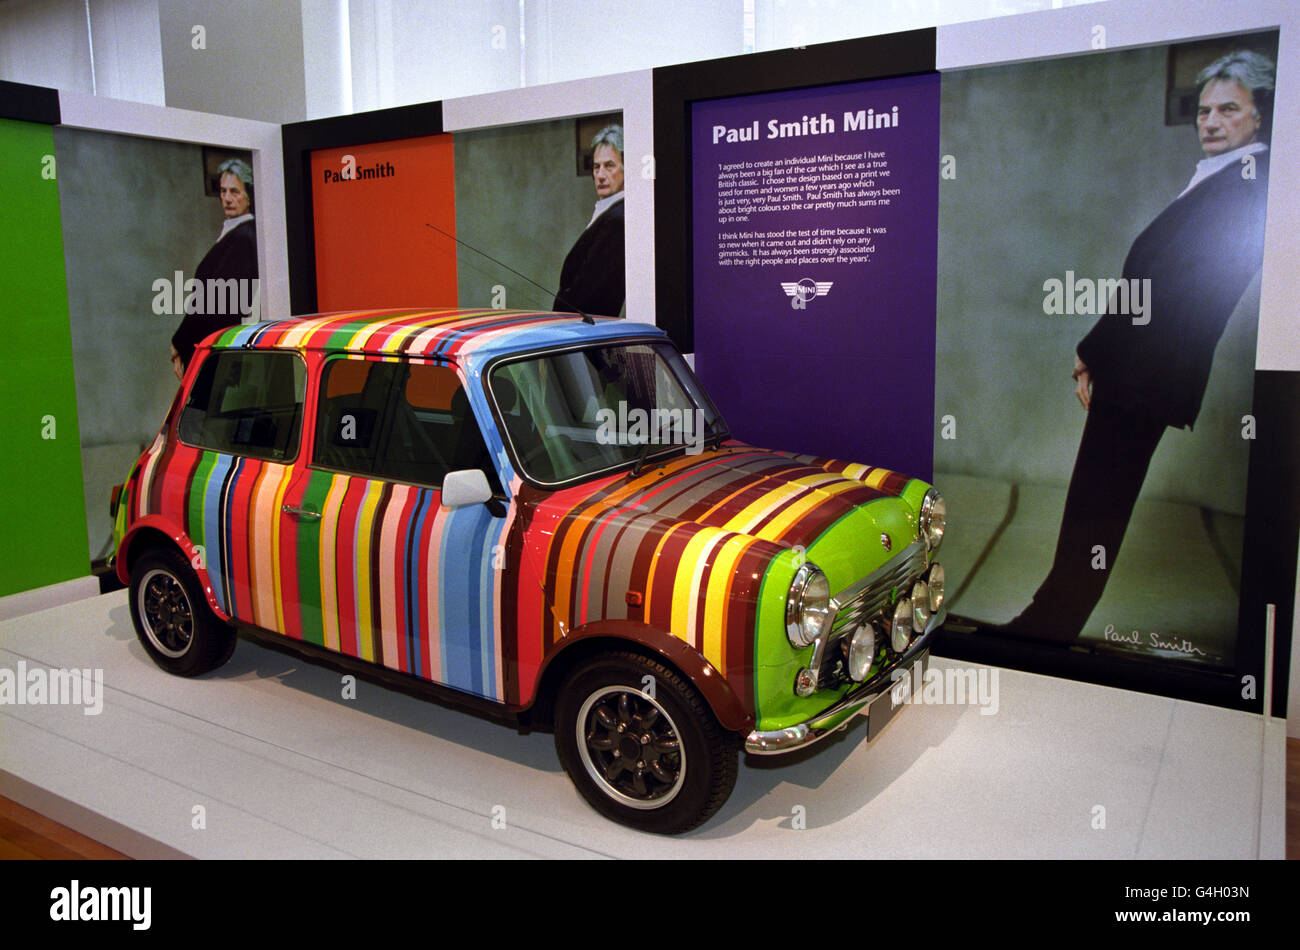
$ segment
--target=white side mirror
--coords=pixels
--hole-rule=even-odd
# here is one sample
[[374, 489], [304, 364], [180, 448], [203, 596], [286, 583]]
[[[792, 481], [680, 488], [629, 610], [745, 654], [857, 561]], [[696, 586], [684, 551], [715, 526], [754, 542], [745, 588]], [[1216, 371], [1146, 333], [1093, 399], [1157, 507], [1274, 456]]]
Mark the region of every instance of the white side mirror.
[[470, 469], [450, 472], [444, 477], [441, 492], [441, 506], [449, 509], [485, 503], [492, 499], [493, 494], [485, 473], [479, 469]]

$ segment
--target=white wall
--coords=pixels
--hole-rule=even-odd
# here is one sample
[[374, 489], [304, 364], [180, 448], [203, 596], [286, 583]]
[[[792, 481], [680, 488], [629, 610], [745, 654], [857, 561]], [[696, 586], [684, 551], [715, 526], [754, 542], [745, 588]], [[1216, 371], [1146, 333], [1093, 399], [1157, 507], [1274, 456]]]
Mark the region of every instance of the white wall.
[[349, 0], [302, 0], [302, 15], [306, 118], [310, 119], [353, 113], [351, 46], [349, 31]]
[[302, 14], [300, 3], [258, 0], [165, 0], [159, 7], [161, 49], [167, 106], [278, 123], [301, 121], [306, 117]]
[[1103, 0], [712, 0], [491, 0], [303, 0], [302, 11], [309, 116], [316, 117], [597, 77], [804, 43], [816, 43]]
[[93, 0], [89, 5], [96, 95], [157, 105], [164, 105], [163, 62], [160, 44], [158, 0]]
[[529, 85], [592, 77], [685, 62], [742, 54], [744, 0], [712, 0], [706, 3], [683, 0], [606, 0], [596, 3], [587, 0], [525, 0], [525, 74]]
[[0, 5], [0, 79], [42, 86], [92, 93], [92, 78], [86, 10], [83, 0], [47, 0], [36, 2]]
[[755, 0], [755, 49], [759, 51], [828, 42], [855, 37], [888, 33], [1098, 2], [1105, 0], [870, 0]]
[[158, 0], [39, 0], [0, 4], [0, 79], [160, 105], [164, 102], [162, 61], [159, 37]]
[[353, 106], [356, 112], [519, 87], [520, 83], [518, 0], [476, 0], [470, 4], [453, 0], [349, 0]]
[[[677, 0], [222, 0], [0, 0], [0, 79], [268, 121], [292, 121], [599, 76], [770, 49], [1025, 12], [1097, 0]], [[199, 24], [209, 32], [206, 52], [191, 49], [191, 28]]]

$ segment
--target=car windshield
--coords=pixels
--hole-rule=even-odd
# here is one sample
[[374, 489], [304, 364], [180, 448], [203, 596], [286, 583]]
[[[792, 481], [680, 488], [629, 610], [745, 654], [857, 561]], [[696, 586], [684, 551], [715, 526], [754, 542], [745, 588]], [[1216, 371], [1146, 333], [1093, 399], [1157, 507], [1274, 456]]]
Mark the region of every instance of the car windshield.
[[636, 464], [641, 460], [677, 452], [698, 453], [706, 440], [719, 439], [727, 434], [720, 416], [677, 349], [668, 342], [611, 344], [539, 354], [497, 364], [489, 373], [489, 386], [517, 469], [534, 482], [553, 486]]

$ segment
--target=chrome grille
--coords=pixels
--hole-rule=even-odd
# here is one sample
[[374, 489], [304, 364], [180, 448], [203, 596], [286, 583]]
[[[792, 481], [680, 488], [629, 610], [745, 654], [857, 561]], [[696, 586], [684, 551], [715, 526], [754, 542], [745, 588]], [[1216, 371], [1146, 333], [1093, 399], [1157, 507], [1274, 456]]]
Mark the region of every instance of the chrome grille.
[[835, 615], [831, 630], [817, 640], [810, 665], [820, 689], [832, 688], [846, 680], [846, 643], [857, 623], [866, 620], [881, 620], [885, 634], [884, 649], [889, 656], [885, 666], [897, 659], [898, 654], [889, 643], [887, 634], [896, 590], [900, 597], [909, 594], [912, 586], [928, 567], [926, 547], [923, 540], [917, 540], [866, 578], [846, 588], [830, 599]]
[[923, 541], [918, 540], [896, 556], [871, 575], [841, 592], [832, 598], [835, 608], [835, 617], [832, 627], [832, 636], [846, 632], [859, 622], [873, 617], [894, 603], [893, 591], [897, 590], [901, 596], [909, 593], [912, 585], [926, 570], [926, 549]]

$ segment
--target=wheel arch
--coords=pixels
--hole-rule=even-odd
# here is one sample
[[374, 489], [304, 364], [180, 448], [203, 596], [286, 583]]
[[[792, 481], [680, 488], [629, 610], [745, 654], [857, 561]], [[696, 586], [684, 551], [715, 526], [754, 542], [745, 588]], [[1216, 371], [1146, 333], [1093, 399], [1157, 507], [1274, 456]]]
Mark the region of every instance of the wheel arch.
[[191, 564], [209, 607], [221, 620], [229, 622], [231, 618], [217, 601], [210, 581], [205, 558], [197, 558], [203, 566], [195, 567], [197, 548], [184, 533], [159, 515], [150, 515], [136, 521], [124, 536], [117, 552], [116, 563], [116, 573], [121, 582], [129, 586], [131, 569], [148, 551], [160, 548], [176, 550]]
[[592, 623], [571, 631], [544, 660], [535, 692], [535, 700], [526, 713], [531, 723], [542, 728], [553, 728], [556, 696], [564, 680], [573, 669], [594, 656], [615, 652], [634, 652], [664, 663], [686, 678], [701, 694], [722, 727], [733, 732], [744, 733], [752, 729], [755, 719], [723, 675], [698, 652], [681, 639], [644, 623], [627, 620], [611, 620]]

